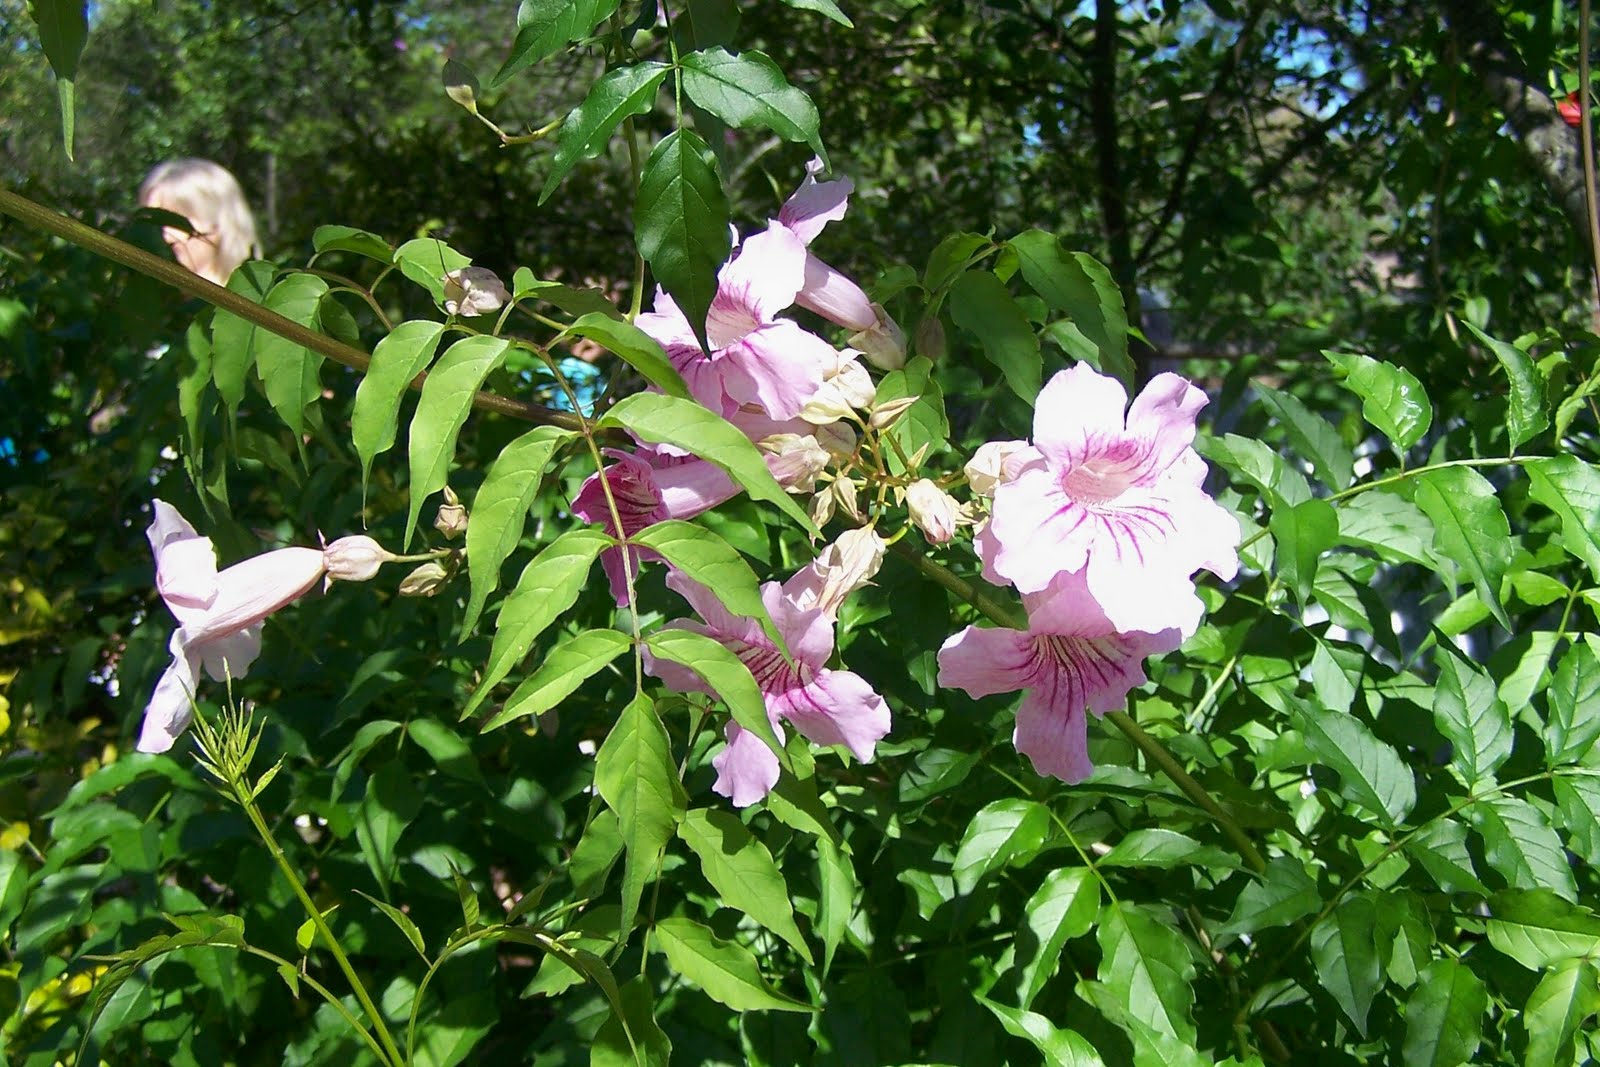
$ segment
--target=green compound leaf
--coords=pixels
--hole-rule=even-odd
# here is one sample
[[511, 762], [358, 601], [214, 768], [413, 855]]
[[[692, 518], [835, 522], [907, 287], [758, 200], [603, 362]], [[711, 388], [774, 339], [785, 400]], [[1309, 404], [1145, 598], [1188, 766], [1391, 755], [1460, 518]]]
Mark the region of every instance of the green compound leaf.
[[1600, 866], [1600, 779], [1586, 777], [1558, 778], [1551, 784], [1556, 804], [1561, 817], [1561, 824], [1568, 834], [1567, 846], [1593, 866]]
[[1463, 323], [1495, 356], [1506, 373], [1510, 387], [1508, 402], [1507, 428], [1513, 450], [1544, 431], [1549, 424], [1545, 401], [1545, 379], [1530, 355], [1520, 347], [1491, 337], [1469, 321]]
[[352, 439], [362, 465], [363, 496], [366, 490], [374, 458], [394, 445], [401, 399], [410, 384], [430, 363], [444, 330], [443, 324], [424, 319], [401, 323], [375, 346], [371, 363], [357, 389], [351, 419]]
[[1589, 909], [1572, 904], [1547, 887], [1528, 890], [1509, 890], [1496, 894], [1489, 902], [1490, 916], [1486, 928], [1490, 942], [1498, 950], [1531, 970], [1542, 970], [1567, 959], [1600, 959], [1600, 920]]
[[1530, 479], [1529, 495], [1532, 499], [1552, 511], [1560, 518], [1562, 526], [1560, 541], [1569, 552], [1587, 565], [1596, 582], [1600, 582], [1600, 524], [1594, 520], [1600, 513], [1600, 469], [1569, 455], [1532, 462], [1525, 467]]
[[758, 737], [773, 751], [784, 768], [792, 770], [790, 757], [778, 740], [768, 716], [765, 700], [750, 671], [735, 653], [713, 638], [684, 629], [669, 628], [658, 631], [645, 639], [645, 644], [655, 656], [682, 665], [695, 673], [727, 704], [735, 721]]
[[1312, 955], [1319, 980], [1363, 1036], [1367, 1034], [1367, 1018], [1372, 1002], [1383, 982], [1380, 952], [1376, 937], [1378, 912], [1376, 904], [1368, 894], [1347, 896], [1331, 913], [1313, 928], [1311, 936]]
[[1565, 851], [1558, 837], [1537, 808], [1518, 798], [1500, 795], [1475, 803], [1468, 811], [1474, 828], [1483, 838], [1487, 863], [1514, 888], [1527, 889], [1545, 888], [1570, 902], [1577, 899], [1577, 887]]
[[650, 383], [669, 395], [687, 400], [692, 400], [686, 385], [657, 342], [631, 323], [619, 320], [604, 312], [589, 312], [574, 321], [552, 344], [558, 343], [571, 335], [595, 341], [626, 362]]
[[596, 755], [595, 788], [617, 817], [626, 854], [620, 930], [625, 937], [632, 927], [644, 886], [652, 877], [663, 849], [668, 844], [688, 804], [672, 757], [670, 741], [650, 698], [640, 693], [626, 707]]
[[660, 140], [645, 164], [635, 205], [634, 222], [637, 246], [658, 282], [674, 299], [706, 349], [705, 320], [718, 286], [718, 271], [731, 252], [730, 210], [711, 151], [695, 133], [680, 129]]
[[1277, 559], [1281, 575], [1303, 605], [1312, 598], [1319, 558], [1339, 540], [1339, 516], [1332, 505], [1321, 499], [1310, 499], [1288, 507], [1274, 507], [1268, 525], [1278, 545]]
[[313, 249], [318, 254], [336, 251], [343, 251], [362, 256], [387, 265], [393, 261], [394, 249], [382, 238], [365, 230], [341, 225], [324, 225], [316, 228], [313, 234]]
[[737, 55], [718, 47], [684, 56], [681, 62], [683, 89], [692, 101], [733, 128], [762, 127], [789, 141], [807, 143], [826, 165], [827, 158], [820, 134], [819, 112], [807, 94], [789, 84], [780, 68], [766, 54], [753, 49]]
[[444, 277], [450, 272], [470, 265], [471, 259], [437, 238], [416, 238], [401, 245], [394, 253], [394, 262], [405, 277], [429, 292], [434, 302], [442, 307], [444, 300]]
[[510, 342], [496, 337], [470, 336], [449, 346], [425, 381], [410, 428], [409, 445], [410, 477], [410, 503], [403, 543], [409, 545], [425, 500], [445, 486], [457, 439], [476, 394], [488, 375], [503, 362], [510, 349]]
[[1353, 476], [1354, 457], [1333, 426], [1294, 396], [1258, 383], [1253, 386], [1264, 405], [1283, 428], [1295, 449], [1308, 461], [1325, 484], [1337, 490], [1348, 488]]
[[1340, 776], [1339, 793], [1379, 818], [1386, 829], [1396, 829], [1416, 803], [1416, 787], [1411, 771], [1394, 748], [1374, 737], [1364, 724], [1351, 715], [1335, 712], [1314, 713], [1300, 706], [1295, 713], [1296, 724], [1303, 734], [1307, 747], [1318, 762], [1334, 770]]
[[1017, 254], [1023, 279], [1053, 310], [1064, 313], [1068, 320], [1052, 332], [1074, 358], [1085, 360], [1104, 373], [1118, 377], [1127, 388], [1134, 384], [1134, 367], [1128, 352], [1128, 322], [1123, 297], [1107, 269], [1090, 255], [1081, 252], [1067, 253], [1055, 235], [1036, 228], [1014, 237], [1008, 244]]
[[720, 940], [707, 928], [686, 918], [674, 917], [660, 920], [655, 927], [656, 938], [673, 971], [723, 1005], [737, 1012], [771, 1010], [808, 1013], [817, 1009], [777, 993], [762, 977], [755, 957], [740, 945]]
[[563, 641], [550, 650], [535, 672], [518, 685], [501, 709], [482, 727], [485, 733], [520, 718], [541, 715], [555, 707], [588, 679], [633, 645], [631, 637], [614, 630], [600, 629], [580, 633]]
[[1514, 551], [1508, 522], [1490, 483], [1475, 471], [1460, 466], [1427, 472], [1417, 479], [1415, 502], [1435, 525], [1435, 549], [1454, 563], [1471, 579], [1481, 599], [1505, 629], [1513, 629], [1500, 598], [1500, 588]]
[[676, 831], [699, 859], [703, 873], [724, 906], [735, 908], [788, 943], [811, 965], [813, 957], [795, 922], [789, 889], [769, 850], [730, 811], [697, 809], [688, 812]]
[[600, 552], [615, 542], [600, 530], [580, 527], [561, 535], [526, 565], [512, 593], [507, 597], [496, 620], [496, 630], [483, 678], [460, 717], [467, 718], [480, 706], [492, 690], [524, 658], [537, 637], [576, 601]]
[[543, 204], [566, 176], [581, 160], [599, 155], [616, 129], [626, 118], [648, 112], [653, 106], [657, 90], [671, 68], [654, 61], [610, 70], [591, 87], [583, 102], [568, 114], [560, 129], [549, 175], [540, 193], [539, 203]]
[[1263, 929], [1290, 924], [1318, 911], [1323, 906], [1316, 882], [1303, 863], [1294, 857], [1281, 856], [1272, 859], [1257, 880], [1247, 884], [1241, 892], [1230, 917], [1215, 933], [1218, 938], [1256, 932]]
[[1469, 968], [1453, 959], [1438, 959], [1420, 973], [1418, 985], [1406, 1003], [1406, 1025], [1402, 1056], [1405, 1067], [1454, 1067], [1471, 1061], [1482, 1041], [1483, 1017], [1489, 1006], [1487, 987]]
[[1444, 892], [1488, 895], [1489, 890], [1478, 877], [1468, 846], [1469, 832], [1465, 825], [1454, 819], [1439, 818], [1427, 823], [1416, 833], [1405, 839], [1405, 849], [1429, 874]]
[[[294, 342], [264, 330], [257, 330], [254, 339], [254, 361], [270, 403], [298, 442], [305, 432], [305, 409], [321, 397], [322, 389], [319, 373], [324, 357]], [[318, 304], [328, 291], [328, 283], [316, 275], [293, 273], [274, 285], [263, 302], [264, 307], [314, 331], [318, 326]]]
[[742, 555], [721, 537], [707, 529], [682, 520], [665, 520], [649, 527], [630, 538], [632, 542], [658, 552], [675, 568], [711, 592], [731, 615], [757, 620], [767, 635], [782, 649], [785, 645], [762, 600], [758, 578]]
[[1001, 372], [1011, 390], [1031, 406], [1035, 402], [1041, 386], [1042, 360], [1037, 336], [1023, 311], [1000, 280], [988, 271], [974, 270], [961, 275], [950, 291], [950, 310], [953, 321], [980, 341], [985, 355]]
[[597, 425], [602, 428], [616, 427], [626, 430], [647, 442], [672, 444], [717, 465], [754, 498], [774, 503], [813, 536], [821, 536], [801, 507], [782, 489], [768, 469], [761, 454], [747, 436], [719, 416], [693, 402], [660, 394], [640, 393], [625, 398], [603, 416]]
[[1510, 755], [1512, 748], [1512, 726], [1509, 710], [1498, 695], [1493, 680], [1470, 664], [1448, 642], [1439, 642], [1434, 658], [1441, 674], [1434, 690], [1433, 712], [1436, 726], [1451, 743], [1454, 751], [1453, 764], [1469, 789], [1491, 777]]
[[1066, 867], [1052, 871], [1024, 906], [1022, 930], [1014, 943], [1017, 947], [1015, 969], [1016, 985], [1021, 1006], [1025, 1009], [1031, 1004], [1057, 969], [1065, 942], [1089, 933], [1100, 906], [1100, 882], [1088, 868]]
[[[247, 320], [218, 309], [213, 318], [213, 358], [212, 371], [217, 388], [231, 419], [244, 397], [248, 372], [252, 364], [256, 326]], [[237, 268], [226, 285], [229, 290], [256, 303], [263, 303], [277, 270], [271, 263], [250, 261]]]
[[959, 891], [966, 895], [987, 875], [1014, 859], [1026, 860], [1036, 854], [1043, 843], [1049, 827], [1049, 811], [1039, 803], [1021, 798], [1008, 798], [989, 803], [976, 814], [965, 830], [953, 863], [952, 873]]
[[521, 540], [529, 510], [541, 486], [544, 470], [555, 450], [575, 435], [569, 431], [543, 425], [518, 437], [501, 451], [472, 502], [465, 539], [471, 592], [462, 626], [463, 636], [471, 633], [489, 595], [498, 587], [501, 566]]
[[1344, 375], [1342, 385], [1362, 399], [1362, 416], [1403, 452], [1420, 441], [1431, 425], [1433, 408], [1422, 385], [1409, 371], [1364, 355], [1327, 351], [1323, 353]]
[[1566, 959], [1546, 972], [1527, 1000], [1521, 1015], [1522, 1026], [1528, 1037], [1525, 1064], [1529, 1067], [1553, 1067], [1574, 1062], [1574, 1040], [1589, 1017], [1600, 1011], [1600, 968], [1590, 960]]
[[1044, 1016], [1024, 1009], [1014, 1008], [979, 995], [975, 998], [988, 1009], [1007, 1032], [1030, 1043], [1044, 1055], [1045, 1062], [1056, 1067], [1102, 1067], [1103, 1061], [1090, 1043], [1075, 1031], [1058, 1028]]
[[1194, 958], [1189, 946], [1174, 926], [1136, 905], [1124, 901], [1104, 907], [1096, 933], [1103, 955], [1099, 976], [1103, 984], [1125, 1005], [1132, 1016], [1159, 1033], [1189, 1044], [1195, 1040], [1195, 1028], [1189, 1014], [1193, 1000]]
[[618, 0], [525, 0], [518, 6], [517, 19], [518, 29], [509, 54], [488, 85], [489, 89], [497, 88], [519, 72], [543, 60], [568, 44], [588, 36], [598, 24], [612, 15], [619, 8]]

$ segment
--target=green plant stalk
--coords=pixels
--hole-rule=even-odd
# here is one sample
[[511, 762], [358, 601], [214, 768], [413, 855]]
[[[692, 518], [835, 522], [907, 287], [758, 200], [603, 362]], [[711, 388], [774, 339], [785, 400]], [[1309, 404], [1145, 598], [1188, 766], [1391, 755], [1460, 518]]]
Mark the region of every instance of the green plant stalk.
[[[1209, 793], [1204, 787], [1188, 774], [1169, 750], [1124, 712], [1112, 712], [1105, 716], [1194, 803], [1208, 814], [1216, 822], [1247, 864], [1257, 871], [1265, 870], [1265, 860], [1243, 829]], [[923, 555], [907, 542], [897, 542], [890, 549], [921, 572], [1001, 625], [1015, 629], [1026, 629], [1026, 620], [941, 564]]]
[[[303, 981], [323, 998], [355, 1030], [360, 1033], [380, 1060], [386, 1058], [385, 1050], [376, 1040], [371, 1033], [330, 990], [308, 974], [301, 973], [298, 978]], [[269, 961], [277, 965], [295, 969], [292, 962], [272, 952], [247, 944], [242, 949], [247, 953]]]
[[405, 1067], [406, 1063], [388, 1030], [383, 1018], [315, 902], [311, 898], [282, 851], [242, 782], [229, 782], [230, 787], [282, 873], [287, 880], [319, 934], [332, 953], [363, 1009], [370, 1019], [390, 1063], [397, 1067]]
[[[340, 364], [365, 373], [371, 362], [370, 354], [312, 330], [223, 287], [202, 278], [177, 265], [41, 205], [0, 186], [0, 212], [22, 222], [170, 286], [191, 297], [197, 298]], [[573, 430], [580, 429], [573, 415], [480, 390], [472, 400], [475, 407], [539, 424], [550, 424]], [[410, 388], [420, 390], [426, 377], [425, 371], [411, 381]]]

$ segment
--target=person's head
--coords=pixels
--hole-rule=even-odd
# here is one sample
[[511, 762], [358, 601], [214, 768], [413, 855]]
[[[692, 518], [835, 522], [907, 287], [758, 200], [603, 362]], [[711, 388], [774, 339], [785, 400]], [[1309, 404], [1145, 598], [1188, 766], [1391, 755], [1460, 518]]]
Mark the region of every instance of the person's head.
[[165, 227], [162, 233], [180, 265], [217, 284], [225, 284], [235, 267], [259, 252], [255, 222], [240, 185], [230, 172], [212, 161], [192, 158], [162, 162], [147, 175], [138, 192], [141, 206], [159, 208], [188, 218], [195, 232], [187, 233], [178, 227]]

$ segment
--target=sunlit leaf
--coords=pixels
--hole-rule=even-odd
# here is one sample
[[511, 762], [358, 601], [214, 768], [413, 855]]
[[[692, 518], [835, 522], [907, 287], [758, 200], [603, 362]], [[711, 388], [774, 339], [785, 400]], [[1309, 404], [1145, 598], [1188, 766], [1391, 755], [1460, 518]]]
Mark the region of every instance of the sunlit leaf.
[[655, 928], [656, 937], [673, 971], [720, 1003], [736, 1011], [768, 1010], [810, 1012], [814, 1008], [775, 992], [762, 976], [755, 957], [742, 946], [716, 938], [711, 931], [687, 918], [676, 917], [659, 920]]
[[1513, 552], [1509, 524], [1490, 483], [1472, 469], [1456, 467], [1431, 471], [1418, 477], [1414, 500], [1435, 526], [1435, 548], [1462, 569], [1476, 587], [1487, 608], [1508, 632], [1512, 627], [1500, 598], [1500, 587]]
[[724, 906], [736, 908], [792, 946], [807, 963], [813, 963], [811, 953], [795, 923], [789, 889], [769, 850], [730, 811], [697, 809], [687, 812], [676, 831], [700, 860], [701, 870]]
[[984, 876], [1013, 860], [1031, 858], [1042, 845], [1049, 827], [1049, 811], [1037, 802], [1020, 798], [1008, 798], [989, 803], [977, 812], [965, 829], [953, 865], [953, 872], [959, 891], [969, 894]]
[[1406, 1004], [1406, 1027], [1402, 1055], [1406, 1067], [1453, 1067], [1471, 1061], [1482, 1040], [1483, 1017], [1489, 1006], [1488, 992], [1483, 982], [1466, 965], [1447, 958], [1434, 961], [1421, 973], [1418, 984]]
[[595, 788], [617, 816], [626, 853], [620, 929], [625, 936], [631, 928], [645, 884], [652, 878], [661, 853], [673, 835], [688, 803], [673, 760], [669, 739], [651, 700], [642, 694], [627, 704], [596, 755]]
[[1032, 326], [1003, 283], [993, 273], [973, 269], [961, 275], [950, 291], [950, 313], [955, 323], [978, 339], [985, 356], [1000, 371], [1011, 390], [1029, 405], [1033, 405], [1041, 386], [1042, 362], [1037, 337]]
[[520, 718], [541, 715], [554, 708], [588, 679], [633, 645], [632, 638], [615, 630], [597, 629], [576, 634], [553, 647], [530, 675], [522, 681], [507, 699], [501, 709], [485, 723], [483, 730], [487, 732]]
[[826, 155], [820, 135], [818, 113], [809, 96], [789, 83], [780, 68], [765, 54], [754, 49], [734, 55], [719, 47], [688, 54], [682, 60], [683, 90], [693, 102], [734, 128], [761, 127], [769, 130], [786, 140], [807, 143], [826, 164]]
[[471, 594], [462, 624], [463, 635], [471, 632], [489, 595], [498, 587], [501, 566], [521, 540], [528, 513], [542, 483], [544, 469], [554, 451], [574, 435], [569, 431], [543, 425], [525, 433], [502, 449], [473, 500], [465, 538]]
[[364, 495], [374, 458], [391, 448], [395, 440], [401, 399], [409, 385], [430, 363], [444, 329], [443, 324], [425, 320], [403, 322], [377, 343], [371, 363], [357, 388], [351, 419], [351, 437], [361, 462]]
[[510, 342], [490, 336], [470, 336], [454, 343], [445, 351], [425, 381], [410, 428], [409, 445], [410, 478], [408, 514], [403, 544], [409, 545], [426, 498], [445, 487], [459, 433], [466, 420], [476, 394], [486, 377], [503, 361], [510, 348]]
[[638, 248], [659, 284], [671, 295], [706, 348], [705, 319], [718, 286], [718, 272], [731, 251], [730, 210], [712, 152], [693, 131], [679, 129], [661, 140], [646, 160], [634, 208], [634, 229]]
[[1430, 427], [1433, 413], [1432, 406], [1422, 384], [1407, 370], [1363, 355], [1325, 351], [1324, 355], [1344, 373], [1343, 384], [1362, 399], [1362, 413], [1364, 418], [1386, 436], [1403, 452], [1419, 442]]

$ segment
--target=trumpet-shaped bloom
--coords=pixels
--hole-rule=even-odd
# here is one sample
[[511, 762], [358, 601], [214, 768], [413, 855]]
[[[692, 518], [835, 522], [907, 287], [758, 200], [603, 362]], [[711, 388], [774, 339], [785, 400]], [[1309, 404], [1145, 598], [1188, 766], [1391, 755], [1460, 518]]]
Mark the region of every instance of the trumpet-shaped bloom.
[[1117, 630], [1156, 632], [1175, 626], [1192, 630], [1202, 610], [1190, 577], [1201, 566], [1228, 579], [1237, 572], [1238, 524], [1201, 487], [1207, 468], [1192, 448], [1196, 415], [1206, 402], [1206, 395], [1176, 374], [1162, 374], [1151, 380], [1124, 416], [1126, 393], [1118, 381], [1081, 364], [1054, 376], [1037, 398], [1032, 450], [1010, 457], [1005, 466], [1019, 471], [995, 485], [991, 522], [977, 543], [988, 572], [1014, 584], [1024, 593], [1043, 591], [1058, 573], [1085, 571], [1088, 589]]
[[938, 655], [940, 685], [963, 689], [975, 698], [1024, 689], [1028, 693], [1018, 710], [1013, 742], [1039, 772], [1072, 783], [1087, 777], [1094, 768], [1087, 754], [1086, 708], [1099, 716], [1123, 706], [1128, 691], [1146, 681], [1142, 661], [1147, 655], [1174, 650], [1183, 639], [1176, 627], [1156, 633], [1133, 632], [1119, 633], [1091, 594], [1082, 573], [1057, 574], [1042, 592], [1023, 595], [1029, 618], [1029, 630], [969, 627], [947, 640]]
[[[865, 331], [877, 327], [878, 319], [870, 299], [857, 284], [807, 250], [805, 255], [803, 283], [794, 301], [837, 324], [856, 331]], [[822, 169], [822, 160], [813, 158], [807, 165], [807, 173], [800, 186], [781, 208], [776, 222], [808, 247], [828, 222], [840, 220], [846, 212], [853, 183], [847, 179], [819, 182], [816, 177]]]
[[778, 313], [793, 305], [805, 282], [806, 252], [803, 242], [785, 227], [775, 224], [744, 242], [737, 255], [719, 271], [719, 290], [713, 299], [705, 325], [711, 354], [704, 354], [685, 315], [667, 295], [658, 289], [654, 311], [637, 317], [636, 325], [660, 344], [699, 402], [727, 417], [743, 405], [754, 405], [773, 419], [793, 419], [839, 361], [831, 345], [790, 320], [778, 318]]
[[166, 752], [191, 721], [193, 697], [201, 669], [215, 680], [243, 677], [260, 653], [262, 619], [313, 589], [325, 571], [324, 552], [307, 548], [286, 548], [255, 556], [219, 572], [211, 540], [200, 536], [174, 507], [157, 499], [147, 535], [156, 561], [156, 587], [179, 624], [168, 646], [174, 659], [158, 681], [147, 707], [137, 748], [147, 752]]
[[[602, 525], [612, 537], [629, 537], [662, 520], [690, 518], [734, 496], [738, 489], [724, 471], [703, 459], [645, 451], [642, 455], [608, 449], [606, 453], [618, 461], [604, 470], [605, 487], [601, 483], [601, 474], [589, 476], [572, 502], [572, 513], [585, 521]], [[627, 585], [622, 548], [607, 548], [600, 557], [618, 605], [627, 603]], [[628, 549], [633, 561], [633, 577], [637, 577], [638, 565], [646, 559], [659, 559], [658, 553], [636, 547]], [[619, 531], [606, 497], [605, 486], [609, 487], [622, 524]]]
[[[668, 585], [684, 595], [705, 623], [678, 621], [668, 625], [710, 636], [732, 650], [748, 667], [764, 696], [769, 717], [775, 726], [785, 721], [811, 741], [825, 745], [844, 745], [863, 763], [872, 760], [876, 743], [890, 728], [889, 707], [864, 679], [852, 672], [827, 669], [826, 663], [834, 648], [833, 622], [820, 606], [801, 607], [801, 603], [817, 603], [815, 584], [822, 580], [807, 568], [783, 586], [771, 581], [762, 587], [762, 601], [792, 655], [789, 663], [754, 619], [730, 615], [709, 591], [674, 571], [668, 578]], [[758, 739], [737, 728], [728, 731], [729, 746], [714, 762], [719, 774], [713, 789], [744, 807], [767, 794], [778, 779], [778, 758]], [[677, 691], [708, 691], [700, 677], [678, 664], [647, 658], [646, 668]]]

